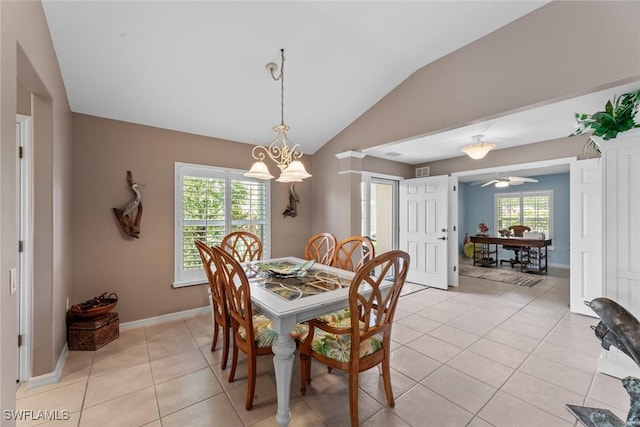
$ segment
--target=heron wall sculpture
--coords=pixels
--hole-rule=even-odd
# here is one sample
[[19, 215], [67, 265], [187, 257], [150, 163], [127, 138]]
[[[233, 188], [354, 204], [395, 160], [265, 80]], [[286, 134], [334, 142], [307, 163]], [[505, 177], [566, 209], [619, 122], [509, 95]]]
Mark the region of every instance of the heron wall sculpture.
[[133, 182], [131, 171], [127, 171], [127, 181], [134, 196], [133, 200], [126, 205], [124, 209], [112, 208], [113, 212], [117, 219], [123, 232], [128, 236], [135, 238], [139, 238], [140, 232], [140, 225], [143, 209], [141, 199], [141, 195], [138, 187], [145, 185]]

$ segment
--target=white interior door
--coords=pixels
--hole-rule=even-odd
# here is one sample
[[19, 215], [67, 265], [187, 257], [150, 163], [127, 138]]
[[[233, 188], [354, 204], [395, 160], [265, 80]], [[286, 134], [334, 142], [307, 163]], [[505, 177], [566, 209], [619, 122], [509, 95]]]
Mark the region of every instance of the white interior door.
[[399, 236], [401, 249], [409, 253], [411, 260], [407, 281], [447, 290], [448, 248], [447, 238], [448, 220], [448, 196], [449, 176], [437, 176], [404, 180], [400, 182], [400, 201], [399, 218], [400, 232]]
[[583, 301], [590, 301], [595, 298], [603, 296], [602, 271], [602, 231], [603, 227], [602, 218], [602, 176], [600, 158], [571, 162], [570, 185], [571, 202], [570, 206], [571, 242], [570, 265], [570, 310], [575, 313], [597, 317], [594, 312], [585, 305]]

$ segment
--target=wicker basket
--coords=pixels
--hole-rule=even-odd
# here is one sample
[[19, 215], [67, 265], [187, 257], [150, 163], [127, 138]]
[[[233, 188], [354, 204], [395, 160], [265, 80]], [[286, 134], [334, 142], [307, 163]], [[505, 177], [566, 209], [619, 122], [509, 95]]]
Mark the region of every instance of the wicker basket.
[[70, 310], [73, 315], [77, 317], [90, 318], [101, 316], [111, 311], [116, 306], [118, 299], [117, 295], [114, 293], [108, 294], [103, 292], [103, 294], [85, 302], [86, 303], [73, 305]]
[[119, 337], [119, 322], [118, 313], [114, 312], [110, 312], [101, 316], [89, 319], [80, 318], [71, 318], [69, 322], [68, 331], [68, 342], [69, 350], [96, 350], [100, 348]]

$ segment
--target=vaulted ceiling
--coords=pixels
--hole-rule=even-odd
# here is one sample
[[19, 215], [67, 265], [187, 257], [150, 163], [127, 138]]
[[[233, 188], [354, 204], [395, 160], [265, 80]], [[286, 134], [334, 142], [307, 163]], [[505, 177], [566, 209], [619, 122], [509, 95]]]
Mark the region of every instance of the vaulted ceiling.
[[62, 1], [44, 0], [44, 8], [72, 111], [80, 113], [253, 144], [267, 144], [272, 138], [271, 128], [280, 122], [280, 86], [264, 69], [268, 62], [280, 63], [280, 49], [285, 48], [285, 58], [284, 121], [291, 127], [290, 136], [312, 154], [418, 69], [544, 5], [547, 1], [382, 1], [335, 2], [207, 1]]

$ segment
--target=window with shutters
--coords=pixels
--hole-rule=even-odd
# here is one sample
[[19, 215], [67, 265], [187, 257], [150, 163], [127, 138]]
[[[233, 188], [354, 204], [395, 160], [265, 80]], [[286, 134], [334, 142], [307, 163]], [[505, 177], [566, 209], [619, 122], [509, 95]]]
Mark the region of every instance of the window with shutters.
[[530, 227], [531, 231], [543, 232], [546, 238], [553, 238], [553, 190], [537, 192], [505, 193], [496, 193], [494, 197], [495, 199], [495, 227], [496, 233], [513, 225], [524, 225]]
[[207, 279], [202, 268], [200, 257], [194, 242], [200, 240], [211, 246], [219, 244], [224, 236], [230, 232], [243, 230], [252, 232], [259, 236], [263, 243], [263, 257], [268, 259], [270, 250], [269, 203], [269, 182], [243, 176], [243, 171], [191, 164], [175, 163], [175, 260], [174, 287], [205, 283]]

